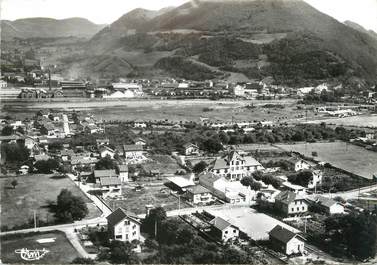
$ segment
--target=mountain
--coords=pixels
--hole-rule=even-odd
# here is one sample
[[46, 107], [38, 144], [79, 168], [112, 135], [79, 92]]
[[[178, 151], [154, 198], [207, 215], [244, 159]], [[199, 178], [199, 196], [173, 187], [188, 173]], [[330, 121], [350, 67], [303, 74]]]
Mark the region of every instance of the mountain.
[[[80, 59], [80, 64], [88, 66], [85, 57], [120, 58], [128, 63], [123, 72], [120, 64], [115, 67], [119, 72], [110, 72], [96, 68], [96, 74], [103, 76], [174, 76], [191, 79], [226, 78], [237, 76], [243, 76], [249, 79], [261, 79], [272, 75], [277, 83], [298, 86], [330, 79], [345, 80], [355, 76], [370, 81], [375, 81], [377, 76], [377, 41], [369, 35], [353, 29], [322, 13], [303, 1], [298, 0], [194, 0], [178, 7], [160, 11], [153, 11], [138, 9], [131, 11], [95, 35], [88, 43], [86, 56]], [[89, 74], [91, 68], [84, 69]]]
[[48, 18], [28, 18], [24, 19], [19, 19], [14, 21], [2, 20], [1, 23], [1, 36], [2, 40], [10, 40], [14, 38], [48, 38], [67, 37], [69, 36], [90, 38], [104, 27], [104, 25], [97, 25], [84, 18], [71, 18], [59, 20]]
[[360, 25], [354, 22], [348, 20], [344, 22], [344, 24], [360, 32], [367, 34], [376, 39], [377, 39], [377, 34], [376, 32], [372, 30], [368, 30], [363, 27]]

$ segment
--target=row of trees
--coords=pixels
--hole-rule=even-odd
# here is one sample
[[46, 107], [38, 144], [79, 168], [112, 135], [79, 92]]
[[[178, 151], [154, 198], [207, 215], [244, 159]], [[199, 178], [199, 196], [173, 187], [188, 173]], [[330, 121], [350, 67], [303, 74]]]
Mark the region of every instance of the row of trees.
[[201, 237], [189, 226], [178, 219], [168, 219], [163, 208], [157, 208], [151, 210], [149, 214], [142, 222], [142, 231], [147, 233], [149, 236], [145, 243], [148, 247], [153, 249], [158, 252], [144, 260], [143, 263], [191, 264], [207, 264], [211, 263], [224, 264], [255, 264], [255, 258], [251, 253], [247, 253], [228, 246], [220, 247], [214, 243], [210, 243], [206, 241]]
[[326, 244], [336, 253], [351, 256], [359, 260], [364, 260], [370, 258], [374, 258], [376, 254], [377, 234], [377, 218], [375, 213], [366, 212], [362, 213], [354, 213], [347, 215], [329, 217], [325, 221], [325, 225], [326, 235], [330, 241]]

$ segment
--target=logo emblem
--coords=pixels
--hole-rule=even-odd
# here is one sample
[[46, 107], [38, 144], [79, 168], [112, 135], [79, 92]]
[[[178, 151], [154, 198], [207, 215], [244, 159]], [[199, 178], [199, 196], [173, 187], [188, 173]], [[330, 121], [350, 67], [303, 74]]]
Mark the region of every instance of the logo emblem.
[[15, 250], [15, 253], [20, 254], [21, 258], [26, 261], [28, 261], [39, 260], [45, 256], [45, 254], [49, 253], [50, 251], [44, 248], [40, 250], [39, 249], [31, 250], [30, 250], [26, 248], [21, 248], [23, 249], [19, 249]]

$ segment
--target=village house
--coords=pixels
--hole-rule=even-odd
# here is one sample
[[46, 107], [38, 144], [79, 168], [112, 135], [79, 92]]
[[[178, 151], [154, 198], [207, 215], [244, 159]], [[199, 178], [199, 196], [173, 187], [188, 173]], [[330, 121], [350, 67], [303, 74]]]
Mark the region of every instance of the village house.
[[187, 189], [187, 200], [194, 204], [207, 204], [213, 201], [214, 199], [210, 191], [206, 188], [200, 185], [197, 185], [193, 187]]
[[110, 143], [109, 139], [107, 138], [103, 138], [99, 139], [96, 139], [97, 148], [98, 147], [102, 145], [109, 145]]
[[216, 175], [210, 172], [203, 172], [199, 177], [199, 184], [206, 188], [215, 196], [228, 203], [235, 204], [240, 204], [251, 203], [256, 197], [256, 192], [250, 189], [250, 187], [243, 186], [239, 181], [230, 181], [222, 177]]
[[123, 147], [124, 157], [129, 160], [140, 161], [144, 160], [145, 158], [143, 154], [144, 152], [143, 146], [141, 145], [123, 145]]
[[275, 249], [287, 255], [298, 254], [302, 254], [305, 250], [305, 242], [304, 244], [305, 239], [301, 236], [300, 235], [289, 230], [279, 225], [276, 225], [269, 233], [269, 238], [270, 242], [274, 249]]
[[145, 140], [141, 138], [137, 138], [134, 142], [135, 145], [140, 145], [145, 146], [147, 144]]
[[147, 126], [147, 124], [143, 122], [135, 122], [134, 124], [134, 128], [146, 128]]
[[111, 239], [126, 242], [131, 242], [135, 240], [140, 241], [140, 227], [141, 223], [135, 214], [127, 211], [122, 208], [119, 208], [106, 217], [108, 225], [108, 229], [109, 235]]
[[114, 150], [107, 146], [101, 145], [99, 148], [99, 152], [101, 157], [103, 158], [108, 156], [112, 159], [114, 158], [115, 152]]
[[308, 204], [304, 197], [293, 192], [289, 191], [284, 191], [280, 193], [275, 197], [275, 208], [283, 213], [287, 216], [299, 216], [306, 213], [308, 210]]
[[287, 162], [291, 165], [292, 169], [297, 172], [301, 170], [309, 169], [312, 166], [309, 163], [302, 159], [296, 158], [297, 157], [293, 157], [287, 160]]
[[226, 243], [229, 241], [233, 241], [239, 238], [239, 228], [233, 225], [220, 217], [217, 217], [210, 221], [211, 227], [211, 235], [220, 241], [224, 242], [222, 243]]
[[256, 160], [251, 156], [242, 156], [236, 151], [232, 151], [224, 157], [218, 157], [215, 161], [210, 167], [211, 172], [216, 175], [224, 177], [232, 181], [238, 181], [256, 171], [264, 169], [264, 167]]
[[119, 170], [119, 178], [121, 181], [122, 182], [127, 182], [129, 181], [128, 174], [128, 165], [120, 165], [118, 166]]
[[313, 170], [312, 173], [312, 178], [309, 182], [307, 188], [311, 189], [315, 189], [318, 186], [322, 184], [323, 174], [321, 170]]
[[190, 143], [188, 143], [183, 146], [185, 151], [184, 151], [186, 156], [193, 155], [198, 155], [199, 153], [199, 147], [197, 145]]
[[313, 197], [308, 199], [309, 201], [310, 202], [316, 206], [317, 206], [320, 211], [325, 213], [329, 215], [338, 214], [343, 214], [345, 211], [345, 209], [343, 205], [342, 205], [338, 202], [330, 198], [325, 197], [320, 195], [317, 195]]
[[113, 177], [119, 177], [114, 169], [104, 169], [102, 170], [94, 170], [94, 177], [97, 183], [99, 182], [100, 178]]
[[99, 177], [100, 190], [101, 188], [102, 196], [105, 198], [109, 196], [121, 196], [122, 194], [122, 184], [119, 178], [117, 177], [101, 177], [100, 179]]

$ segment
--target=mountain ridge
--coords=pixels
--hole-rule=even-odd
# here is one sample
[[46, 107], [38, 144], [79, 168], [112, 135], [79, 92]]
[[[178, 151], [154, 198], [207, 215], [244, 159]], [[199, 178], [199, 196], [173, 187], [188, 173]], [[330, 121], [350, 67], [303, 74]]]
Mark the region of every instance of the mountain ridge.
[[12, 21], [8, 20], [1, 20], [1, 34], [2, 40], [11, 40], [15, 38], [46, 38], [67, 37], [71, 36], [76, 37], [81, 37], [90, 38], [106, 25], [96, 24], [85, 18], [75, 17], [62, 19], [58, 19], [43, 17], [33, 17], [31, 18], [23, 18]]

